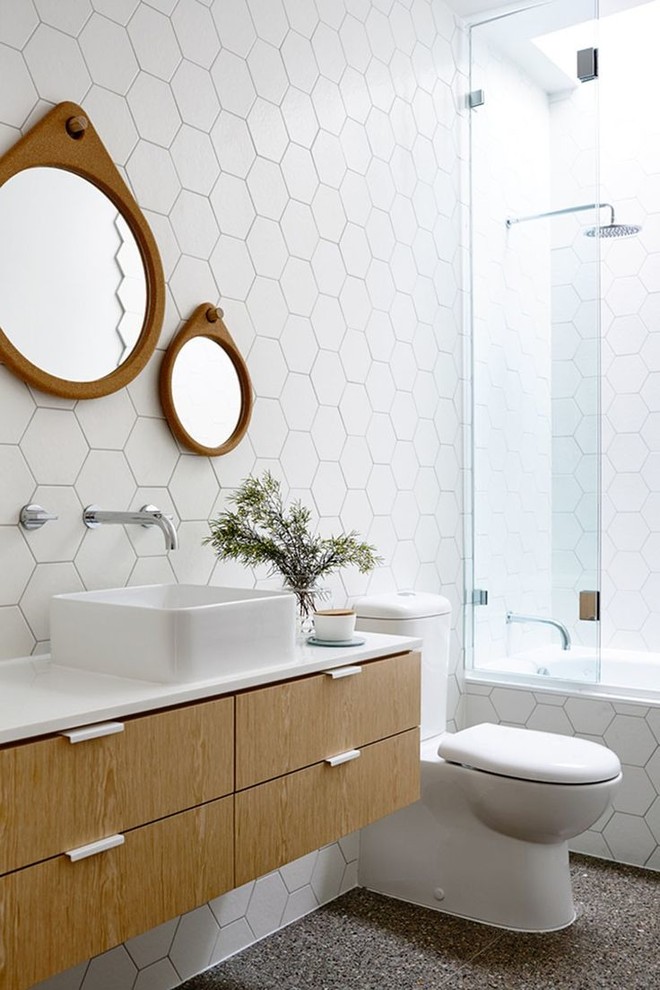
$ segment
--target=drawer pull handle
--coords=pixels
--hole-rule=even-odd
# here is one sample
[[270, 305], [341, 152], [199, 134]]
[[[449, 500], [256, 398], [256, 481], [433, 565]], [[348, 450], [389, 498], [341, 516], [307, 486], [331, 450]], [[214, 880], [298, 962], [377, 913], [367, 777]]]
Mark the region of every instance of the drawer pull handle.
[[332, 767], [338, 766], [356, 759], [360, 757], [362, 751], [355, 749], [353, 749], [326, 759], [325, 762]]
[[334, 679], [338, 679], [353, 676], [362, 673], [362, 666], [346, 666], [325, 671], [326, 675]]
[[93, 856], [124, 844], [125, 838], [123, 834], [114, 834], [86, 845], [76, 848], [65, 853], [72, 863]]
[[67, 737], [72, 744], [94, 739], [122, 732], [124, 731], [124, 724], [120, 722], [104, 722], [70, 730], [63, 731], [61, 735]]

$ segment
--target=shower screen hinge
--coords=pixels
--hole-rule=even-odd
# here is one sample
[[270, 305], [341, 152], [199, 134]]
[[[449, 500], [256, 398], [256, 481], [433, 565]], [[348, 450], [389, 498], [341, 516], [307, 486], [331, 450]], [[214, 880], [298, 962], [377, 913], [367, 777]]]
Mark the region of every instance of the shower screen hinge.
[[600, 621], [600, 592], [596, 590], [584, 590], [579, 592], [579, 619], [583, 621]]
[[484, 105], [485, 101], [484, 89], [477, 89], [479, 90], [474, 90], [468, 93], [467, 100], [467, 105], [469, 109], [475, 109]]
[[590, 81], [598, 78], [598, 49], [593, 47], [577, 51], [577, 78], [582, 82]]
[[484, 606], [488, 604], [488, 591], [485, 589], [473, 589], [472, 593], [471, 602], [473, 605], [477, 605]]

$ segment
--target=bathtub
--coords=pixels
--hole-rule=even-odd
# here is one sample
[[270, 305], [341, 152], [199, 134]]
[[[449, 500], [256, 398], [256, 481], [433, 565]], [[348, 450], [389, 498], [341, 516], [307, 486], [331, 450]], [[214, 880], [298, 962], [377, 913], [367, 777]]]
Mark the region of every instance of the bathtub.
[[490, 679], [491, 674], [497, 682], [524, 683], [535, 688], [558, 689], [559, 683], [582, 693], [615, 695], [621, 697], [660, 699], [660, 654], [648, 652], [605, 648], [601, 651], [576, 645], [566, 652], [553, 645], [529, 650], [477, 666], [470, 672], [473, 680]]

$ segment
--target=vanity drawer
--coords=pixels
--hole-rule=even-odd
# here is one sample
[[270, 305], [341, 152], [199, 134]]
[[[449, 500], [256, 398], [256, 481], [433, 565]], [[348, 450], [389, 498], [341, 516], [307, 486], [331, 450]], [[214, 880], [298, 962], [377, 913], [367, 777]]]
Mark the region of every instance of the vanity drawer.
[[74, 863], [63, 855], [0, 878], [0, 985], [3, 990], [24, 990], [37, 982], [193, 908], [233, 887], [233, 797], [227, 797], [125, 833], [125, 844]]
[[334, 753], [361, 746], [417, 726], [420, 720], [420, 654], [411, 653], [357, 665], [360, 673], [334, 678], [324, 673], [239, 694], [236, 698], [236, 789], [241, 789], [315, 763]]
[[28, 865], [115, 832], [120, 832], [233, 792], [234, 698], [224, 698], [124, 720], [124, 732], [74, 743], [62, 735], [0, 749], [0, 873]]
[[359, 758], [334, 767], [321, 763], [240, 792], [235, 796], [236, 844], [235, 883], [241, 885], [417, 800], [420, 792], [420, 766], [419, 729], [414, 729], [362, 748]]

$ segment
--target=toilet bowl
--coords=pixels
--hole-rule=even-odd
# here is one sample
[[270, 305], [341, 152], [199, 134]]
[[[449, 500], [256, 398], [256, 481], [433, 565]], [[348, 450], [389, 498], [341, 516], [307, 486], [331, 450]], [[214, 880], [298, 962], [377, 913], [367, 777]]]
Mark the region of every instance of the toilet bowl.
[[483, 723], [454, 734], [445, 734], [439, 741], [437, 756], [461, 769], [454, 772], [472, 811], [483, 824], [506, 836], [538, 843], [554, 843], [572, 838], [591, 826], [606, 809], [621, 777], [621, 765], [615, 754], [604, 746], [577, 738], [496, 724]]
[[[486, 723], [454, 733], [441, 732], [423, 738], [421, 749], [421, 797], [418, 802], [366, 828], [361, 835], [359, 884], [375, 891], [472, 920], [514, 930], [536, 932], [556, 930], [570, 925], [575, 917], [569, 869], [568, 840], [591, 826], [605, 812], [622, 777], [618, 757], [604, 746], [580, 738]], [[375, 629], [377, 610], [388, 611], [389, 602], [365, 598], [355, 606], [358, 614], [370, 612], [367, 628], [358, 617], [358, 628]], [[448, 622], [447, 600], [439, 599], [437, 622]], [[443, 727], [446, 698], [446, 684], [443, 698], [437, 699]], [[379, 631], [395, 631], [385, 619]], [[446, 672], [446, 657], [437, 662]], [[404, 632], [399, 614], [397, 631]], [[425, 664], [434, 663], [427, 654]]]
[[[472, 730], [430, 738], [421, 745], [421, 800], [363, 830], [360, 857], [360, 883], [369, 889], [444, 912], [507, 929], [532, 932], [553, 931], [570, 925], [575, 918], [570, 876], [567, 840], [590, 826], [605, 811], [621, 778], [619, 759], [603, 746], [570, 737], [487, 724], [474, 727], [493, 741], [489, 761], [499, 769], [482, 769], [445, 759], [437, 753], [446, 748], [455, 753], [474, 740], [460, 738]], [[556, 764], [558, 780], [550, 780], [549, 761], [538, 764], [540, 780], [508, 776], [512, 769], [505, 757], [498, 758], [497, 736], [502, 728], [512, 734], [506, 742], [512, 744], [516, 736], [523, 750], [533, 735], [535, 746], [554, 748], [557, 741], [577, 744], [576, 759], [581, 765], [580, 782], [567, 782], [562, 772], [569, 766]], [[570, 757], [570, 746], [562, 745], [562, 757]], [[526, 773], [534, 773], [530, 759]]]

